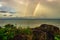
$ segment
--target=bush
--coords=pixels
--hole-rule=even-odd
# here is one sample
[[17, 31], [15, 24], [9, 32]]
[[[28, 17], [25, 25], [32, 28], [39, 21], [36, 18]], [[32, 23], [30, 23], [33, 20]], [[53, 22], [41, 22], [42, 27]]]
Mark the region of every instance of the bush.
[[31, 35], [32, 33], [32, 31], [28, 28], [24, 29], [23, 28], [23, 33], [28, 34], [26, 35]]
[[60, 40], [60, 35], [55, 35], [55, 40]]

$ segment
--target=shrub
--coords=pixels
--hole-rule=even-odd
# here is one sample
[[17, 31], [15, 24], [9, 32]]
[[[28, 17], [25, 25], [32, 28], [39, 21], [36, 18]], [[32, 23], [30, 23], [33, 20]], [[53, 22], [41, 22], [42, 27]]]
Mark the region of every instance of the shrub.
[[55, 39], [54, 37], [55, 40], [60, 40], [60, 35], [55, 35]]

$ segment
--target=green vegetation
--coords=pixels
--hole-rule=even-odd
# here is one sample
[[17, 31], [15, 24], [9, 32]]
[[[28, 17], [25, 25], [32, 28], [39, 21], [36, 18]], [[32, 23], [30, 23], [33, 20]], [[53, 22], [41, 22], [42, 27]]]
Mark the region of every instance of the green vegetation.
[[0, 36], [1, 40], [8, 40], [10, 37], [12, 39], [14, 37], [15, 29], [16, 28], [12, 29], [13, 27], [13, 25], [8, 24], [4, 26], [6, 28], [0, 28]]
[[[44, 35], [41, 35], [44, 34], [46, 32], [40, 31], [41, 33], [39, 33], [39, 30], [36, 30], [34, 29], [34, 33], [31, 28], [25, 28], [24, 30], [23, 28], [19, 28], [18, 29], [16, 28], [17, 27], [11, 24], [7, 24], [7, 25], [3, 26], [4, 28], [0, 27], [0, 40], [13, 40], [13, 39], [16, 35], [21, 35], [22, 36], [22, 35], [28, 35], [28, 37], [30, 36], [30, 40], [32, 38], [32, 35], [34, 35], [33, 37], [35, 37], [35, 35], [34, 34], [37, 34], [36, 37], [40, 37], [42, 39], [43, 39], [42, 36], [44, 37]], [[54, 37], [55, 40], [60, 40], [60, 35], [56, 35]], [[37, 38], [36, 40], [38, 40]], [[38, 35], [38, 34], [40, 34]], [[38, 35], [38, 36], [37, 35]], [[40, 36], [39, 36], [40, 35]], [[29, 38], [28, 38], [29, 39]], [[33, 40], [34, 40], [34, 39]]]
[[21, 30], [23, 34], [24, 33], [28, 35], [31, 35], [32, 33], [32, 31], [28, 28], [26, 29]]
[[60, 40], [60, 35], [55, 35], [55, 40]]
[[23, 29], [17, 29], [16, 26], [9, 24], [8, 24], [4, 26], [6, 28], [0, 28], [0, 39], [2, 40], [6, 40], [13, 39], [15, 35], [20, 34], [25, 34], [30, 35], [31, 33], [30, 29], [29, 28]]

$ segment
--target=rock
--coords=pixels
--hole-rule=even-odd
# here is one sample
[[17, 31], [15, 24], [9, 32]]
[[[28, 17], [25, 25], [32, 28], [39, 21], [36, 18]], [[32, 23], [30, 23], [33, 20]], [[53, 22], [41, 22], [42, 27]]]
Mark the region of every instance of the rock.
[[27, 40], [27, 37], [24, 35], [17, 34], [19, 35], [14, 35], [16, 36], [12, 39], [15, 40]]
[[42, 24], [42, 25], [36, 28], [34, 28], [32, 29], [33, 33], [33, 34], [35, 38], [34, 40], [54, 40], [54, 34], [60, 33], [59, 32], [59, 28], [55, 26], [46, 24]]
[[46, 24], [42, 24], [41, 26], [34, 28], [30, 28], [31, 32], [32, 30], [32, 35], [24, 35], [26, 34], [22, 35], [24, 34], [19, 34], [14, 37], [14, 40], [54, 40], [54, 34], [60, 33], [59, 30], [59, 28], [55, 26]]
[[59, 29], [58, 27], [51, 25], [43, 24], [40, 26], [40, 30], [47, 31], [48, 32], [57, 33]]

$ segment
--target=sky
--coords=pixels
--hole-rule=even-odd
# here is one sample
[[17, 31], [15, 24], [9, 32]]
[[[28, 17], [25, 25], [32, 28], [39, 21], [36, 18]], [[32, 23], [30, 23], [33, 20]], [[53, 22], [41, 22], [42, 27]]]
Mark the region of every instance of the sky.
[[[6, 17], [29, 17], [38, 18], [57, 18], [55, 19], [59, 18], [60, 20], [60, 0], [0, 0], [0, 11], [6, 11], [7, 13], [0, 12], [2, 13], [0, 13], [0, 17], [5, 17], [4, 15], [6, 15]], [[11, 15], [13, 16], [8, 16]], [[12, 12], [12, 13], [11, 14], [11, 12]]]

